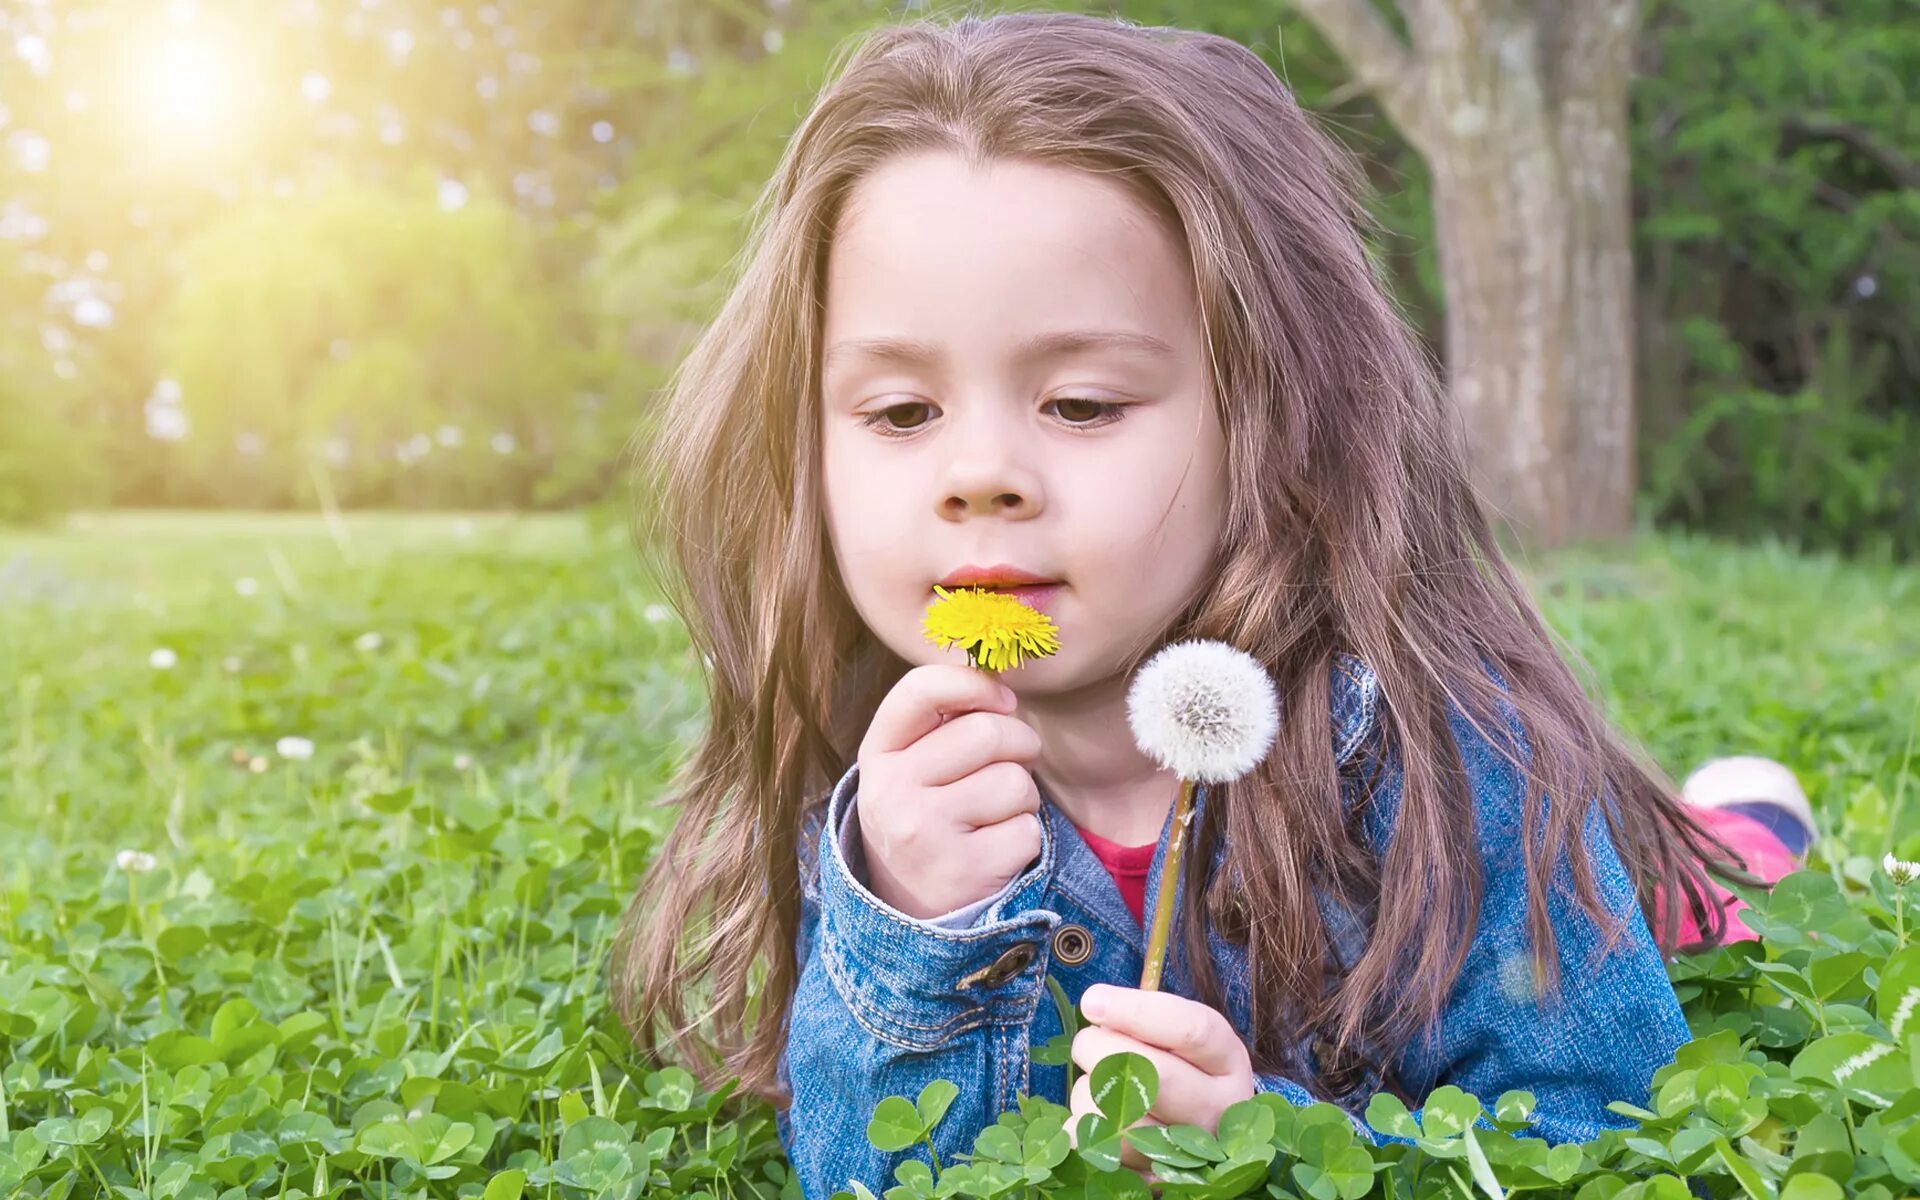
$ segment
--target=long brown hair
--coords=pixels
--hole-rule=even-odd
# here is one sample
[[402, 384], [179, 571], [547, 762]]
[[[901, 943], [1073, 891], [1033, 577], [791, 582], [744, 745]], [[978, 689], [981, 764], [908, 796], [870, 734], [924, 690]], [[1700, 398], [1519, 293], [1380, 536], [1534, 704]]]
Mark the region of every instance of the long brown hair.
[[[888, 24], [849, 44], [760, 198], [734, 288], [670, 382], [645, 462], [642, 550], [667, 555], [658, 575], [708, 670], [709, 725], [666, 797], [678, 817], [638, 889], [614, 948], [611, 979], [614, 1008], [645, 1053], [672, 1055], [714, 1087], [727, 1078], [784, 1106], [775, 1075], [797, 977], [794, 946], [802, 896], [796, 845], [804, 814], [848, 767], [879, 699], [908, 667], [865, 629], [836, 574], [822, 516], [817, 361], [827, 248], [843, 201], [861, 176], [894, 155], [938, 147], [978, 161], [1010, 156], [1097, 171], [1126, 185], [1188, 245], [1209, 345], [1232, 491], [1212, 583], [1166, 636], [1222, 639], [1259, 658], [1289, 701], [1273, 752], [1256, 774], [1219, 792], [1192, 852], [1181, 938], [1199, 999], [1225, 1009], [1205, 948], [1208, 920], [1247, 943], [1255, 988], [1249, 1043], [1257, 1069], [1284, 1070], [1303, 1030], [1380, 1062], [1439, 1014], [1471, 940], [1481, 890], [1471, 791], [1446, 715], [1452, 701], [1527, 774], [1528, 934], [1543, 987], [1558, 980], [1546, 867], [1582, 844], [1583, 806], [1543, 798], [1615, 796], [1606, 820], [1651, 924], [1655, 882], [1675, 888], [1715, 942], [1726, 928], [1700, 860], [1716, 852], [1714, 873], [1751, 881], [1727, 847], [1692, 824], [1660, 768], [1617, 736], [1576, 679], [1499, 547], [1466, 472], [1463, 441], [1435, 366], [1377, 278], [1361, 234], [1372, 229], [1356, 159], [1312, 122], [1258, 56], [1226, 37], [1079, 14], [1015, 12]], [[1396, 835], [1383, 862], [1374, 862], [1345, 810], [1328, 731], [1328, 671], [1341, 651], [1359, 655], [1379, 677], [1375, 750], [1392, 747], [1404, 772]], [[1316, 885], [1352, 904], [1378, 901], [1367, 951], [1337, 980], [1302, 966], [1327, 962], [1328, 936], [1312, 894]], [[1616, 941], [1628, 926], [1609, 919], [1585, 853], [1571, 855], [1576, 899]], [[1515, 746], [1486, 662], [1498, 668], [1532, 752]], [[1200, 878], [1220, 835], [1231, 841], [1221, 878]], [[1668, 903], [1657, 942], [1675, 949], [1680, 906]]]

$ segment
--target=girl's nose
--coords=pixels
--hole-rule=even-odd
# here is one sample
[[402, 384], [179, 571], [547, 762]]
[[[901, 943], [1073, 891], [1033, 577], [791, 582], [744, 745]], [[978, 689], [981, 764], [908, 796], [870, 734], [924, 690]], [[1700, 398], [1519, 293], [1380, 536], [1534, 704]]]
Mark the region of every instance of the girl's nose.
[[1024, 494], [1016, 491], [1003, 491], [991, 495], [981, 492], [956, 492], [948, 497], [945, 504], [948, 515], [956, 517], [972, 514], [983, 515], [990, 513], [1009, 515], [1023, 515], [1031, 511], [1032, 504]]
[[1011, 406], [975, 404], [963, 407], [971, 410], [951, 428], [946, 443], [951, 455], [943, 465], [941, 512], [950, 518], [972, 515], [1033, 515], [1043, 503], [1043, 486], [1025, 431], [1018, 428]]
[[944, 484], [943, 514], [951, 518], [986, 515], [1029, 516], [1038, 511], [1042, 501], [1042, 489], [1036, 472], [1007, 455], [988, 452], [974, 457], [971, 462], [950, 464]]

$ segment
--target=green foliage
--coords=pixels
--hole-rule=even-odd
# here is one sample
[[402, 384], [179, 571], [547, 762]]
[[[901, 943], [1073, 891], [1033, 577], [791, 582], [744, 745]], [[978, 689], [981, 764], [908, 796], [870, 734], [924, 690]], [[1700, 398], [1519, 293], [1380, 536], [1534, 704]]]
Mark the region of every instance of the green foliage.
[[[936, 1173], [917, 1161], [902, 1162], [885, 1200], [949, 1197], [1144, 1195], [1119, 1164], [1122, 1142], [1144, 1157], [1164, 1196], [1338, 1199], [1442, 1195], [1499, 1200], [1521, 1191], [1549, 1191], [1594, 1200], [1689, 1196], [1688, 1180], [1712, 1197], [1754, 1200], [1832, 1200], [1848, 1195], [1889, 1200], [1920, 1185], [1920, 1090], [1911, 1061], [1920, 1050], [1920, 949], [1905, 932], [1906, 887], [1864, 858], [1852, 858], [1837, 878], [1820, 870], [1797, 871], [1768, 892], [1752, 889], [1747, 920], [1765, 941], [1738, 943], [1677, 961], [1671, 969], [1696, 1035], [1653, 1078], [1648, 1108], [1620, 1101], [1608, 1106], [1622, 1121], [1587, 1144], [1553, 1144], [1528, 1136], [1535, 1098], [1524, 1090], [1508, 1091], [1491, 1106], [1449, 1084], [1430, 1091], [1416, 1116], [1393, 1094], [1373, 1096], [1365, 1114], [1369, 1128], [1398, 1140], [1376, 1147], [1359, 1140], [1344, 1111], [1325, 1103], [1302, 1107], [1267, 1093], [1230, 1105], [1213, 1131], [1191, 1125], [1135, 1126], [1158, 1092], [1150, 1060], [1135, 1054], [1109, 1055], [1092, 1073], [1098, 1113], [1081, 1116], [1078, 1145], [1068, 1150], [1067, 1108], [1033, 1095], [978, 1134], [967, 1162]], [[902, 1097], [882, 1100], [869, 1138], [889, 1152], [928, 1136], [927, 1124]], [[911, 1136], [894, 1136], [879, 1114], [898, 1111]]]
[[[207, 93], [238, 87], [200, 146], [170, 104], [141, 103], [147, 63], [153, 6], [125, 0], [69, 0], [60, 7], [0, 0], [0, 18], [46, 42], [49, 67], [7, 76], [8, 137], [46, 136], [48, 166], [27, 171], [22, 153], [0, 154], [0, 176], [20, 238], [29, 286], [0, 285], [0, 319], [29, 353], [0, 412], [19, 433], [0, 452], [0, 518], [92, 500], [77, 455], [117, 504], [561, 505], [618, 499], [622, 453], [673, 368], [734, 277], [747, 216], [814, 93], [854, 36], [907, 10], [880, 0], [650, 6], [629, 21], [607, 6], [490, 0], [311, 0], [297, 17], [227, 0], [199, 4]], [[1652, 521], [1841, 550], [1913, 552], [1920, 529], [1919, 176], [1905, 83], [1920, 74], [1920, 38], [1902, 0], [1652, 0], [1644, 6], [1632, 100], [1642, 506]], [[1444, 290], [1433, 248], [1428, 174], [1296, 6], [1253, 0], [1039, 3], [1204, 29], [1251, 46], [1367, 165], [1384, 234], [1373, 249], [1409, 317], [1438, 351]], [[140, 403], [172, 371], [194, 376], [183, 402], [194, 428], [179, 444], [148, 437]], [[73, 299], [80, 285], [113, 301], [110, 328], [81, 323]], [[473, 213], [446, 220], [431, 201], [443, 184], [472, 195]], [[57, 366], [76, 404], [42, 387]], [[916, 13], [980, 8], [938, 0]], [[473, 287], [474, 311], [446, 308]]]
[[20, 357], [0, 353], [0, 429], [6, 432], [0, 439], [0, 522], [38, 522], [99, 496], [97, 461], [89, 444], [92, 434], [81, 424], [63, 418], [68, 407], [67, 389], [48, 372], [29, 369], [18, 373], [7, 370], [7, 362], [20, 363]]
[[1645, 505], [1660, 517], [1746, 537], [1772, 530], [1794, 542], [1852, 550], [1879, 544], [1909, 556], [1920, 546], [1920, 353], [1912, 317], [1920, 303], [1920, 159], [1915, 156], [1909, 81], [1920, 74], [1920, 35], [1903, 0], [1868, 0], [1839, 7], [1786, 0], [1658, 0], [1645, 11], [1640, 74], [1633, 91], [1634, 179], [1642, 285], [1642, 457]]
[[[47, 336], [27, 315], [38, 307], [34, 281], [4, 241], [0, 241], [0, 522], [38, 522], [80, 504], [94, 501], [100, 493], [94, 432], [83, 422], [75, 420], [76, 390], [42, 353]], [[4, 167], [0, 167], [0, 187], [6, 183]], [[62, 344], [56, 331], [52, 344]]]
[[[605, 958], [614, 923], [671, 814], [651, 806], [703, 718], [697, 656], [641, 578], [622, 531], [567, 518], [116, 516], [53, 532], [0, 534], [0, 800], [8, 853], [0, 884], [0, 1195], [161, 1199], [797, 1196], [767, 1105], [727, 1084], [710, 1093], [679, 1065], [637, 1061], [606, 1004]], [[1131, 1141], [1182, 1194], [1330, 1199], [1534, 1190], [1609, 1200], [1616, 1190], [1687, 1200], [1660, 1180], [1680, 1172], [1705, 1179], [1719, 1200], [1906, 1195], [1918, 1144], [1907, 999], [1920, 982], [1910, 897], [1839, 847], [1916, 857], [1913, 782], [1900, 757], [1914, 734], [1920, 577], [1652, 537], [1625, 559], [1554, 556], [1530, 585], [1660, 760], [1677, 770], [1707, 751], [1773, 751], [1798, 768], [1831, 827], [1834, 867], [1795, 875], [1750, 917], [1769, 942], [1675, 963], [1674, 978], [1699, 1038], [1660, 1078], [1633, 1131], [1572, 1149], [1511, 1136], [1532, 1114], [1524, 1093], [1478, 1100], [1441, 1088], [1416, 1117], [1376, 1099], [1373, 1126], [1419, 1144], [1368, 1149], [1331, 1107], [1296, 1109], [1271, 1096], [1233, 1107], [1215, 1130], [1126, 1128], [1158, 1086], [1150, 1062], [1109, 1057], [1092, 1074], [1102, 1111], [1070, 1136], [1063, 1111], [1034, 1097], [979, 1135], [959, 1162], [917, 1161], [970, 1080], [943, 1081], [876, 1106], [872, 1140], [904, 1153], [890, 1195], [1147, 1195], [1119, 1156]]]
[[160, 448], [170, 497], [242, 507], [273, 506], [330, 492], [341, 503], [465, 503], [532, 499], [532, 487], [556, 459], [603, 452], [610, 434], [584, 391], [586, 357], [564, 334], [567, 313], [540, 283], [531, 233], [505, 207], [482, 195], [449, 213], [427, 192], [405, 197], [345, 185], [335, 190], [238, 208], [212, 224], [182, 250], [187, 276], [160, 325], [166, 363], [180, 386], [192, 435]]

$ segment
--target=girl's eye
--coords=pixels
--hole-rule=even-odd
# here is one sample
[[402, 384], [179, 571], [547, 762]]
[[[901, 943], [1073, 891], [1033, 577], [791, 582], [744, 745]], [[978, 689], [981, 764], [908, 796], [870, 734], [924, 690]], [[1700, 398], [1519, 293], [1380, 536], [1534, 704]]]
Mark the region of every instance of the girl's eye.
[[861, 423], [864, 427], [871, 428], [885, 436], [894, 437], [904, 436], [917, 428], [917, 424], [903, 428], [893, 425], [889, 421], [890, 415], [898, 413], [904, 410], [921, 409], [931, 407], [923, 402], [908, 403], [892, 405], [863, 417]]
[[1081, 397], [1059, 397], [1050, 403], [1059, 406], [1063, 417], [1068, 416], [1069, 406], [1073, 406], [1071, 411], [1085, 413], [1090, 409], [1094, 410], [1085, 421], [1069, 419], [1069, 424], [1079, 427], [1091, 428], [1108, 424], [1119, 419], [1124, 405]]
[[[1120, 419], [1125, 405], [1082, 397], [1060, 397], [1047, 403], [1058, 406], [1068, 425], [1079, 428], [1094, 428], [1110, 424]], [[890, 420], [891, 415], [905, 410], [928, 409], [932, 406], [924, 402], [911, 402], [890, 406], [863, 417], [860, 424], [889, 437], [905, 437], [926, 422], [919, 422], [903, 428]], [[1077, 414], [1087, 414], [1086, 419], [1074, 419]]]

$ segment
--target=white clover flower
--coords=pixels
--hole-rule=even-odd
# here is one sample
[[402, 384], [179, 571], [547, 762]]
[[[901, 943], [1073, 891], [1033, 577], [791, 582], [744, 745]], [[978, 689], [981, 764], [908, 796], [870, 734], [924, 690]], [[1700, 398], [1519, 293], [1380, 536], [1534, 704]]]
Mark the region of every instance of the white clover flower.
[[154, 856], [147, 852], [131, 849], [122, 849], [115, 857], [115, 865], [123, 872], [129, 874], [142, 874], [154, 870], [158, 862]]
[[1225, 784], [1246, 775], [1265, 758], [1279, 727], [1277, 692], [1268, 673], [1254, 657], [1222, 641], [1198, 638], [1165, 646], [1140, 668], [1129, 687], [1127, 702], [1129, 725], [1142, 752], [1184, 780]]
[[276, 751], [283, 758], [295, 761], [302, 761], [312, 758], [315, 748], [314, 743], [308, 738], [293, 736], [279, 738], [276, 744]]
[[380, 648], [383, 641], [382, 635], [376, 631], [368, 631], [355, 638], [354, 647], [361, 652], [371, 652]]
[[242, 668], [242, 660], [237, 656], [230, 656], [222, 658], [222, 668], [229, 673], [238, 673]]
[[456, 537], [463, 539], [471, 538], [476, 530], [475, 523], [469, 518], [458, 518], [453, 525], [453, 532]]
[[464, 752], [455, 755], [453, 761], [454, 769], [464, 772], [472, 769], [474, 765], [474, 758], [469, 754]]
[[247, 765], [249, 770], [255, 774], [263, 773], [269, 769], [270, 763], [265, 757], [256, 755], [250, 758]]
[[241, 577], [234, 580], [233, 586], [236, 593], [243, 597], [251, 597], [257, 594], [259, 587], [257, 580], [251, 577]]
[[148, 659], [150, 667], [157, 670], [170, 670], [178, 664], [178, 657], [175, 651], [166, 647], [160, 647], [151, 651]]
[[1908, 861], [1896, 859], [1892, 853], [1887, 853], [1884, 858], [1882, 864], [1883, 869], [1896, 885], [1904, 886], [1920, 878], [1920, 862]]
[[651, 623], [660, 623], [670, 620], [672, 616], [672, 610], [663, 604], [649, 604], [644, 611], [645, 619]]

